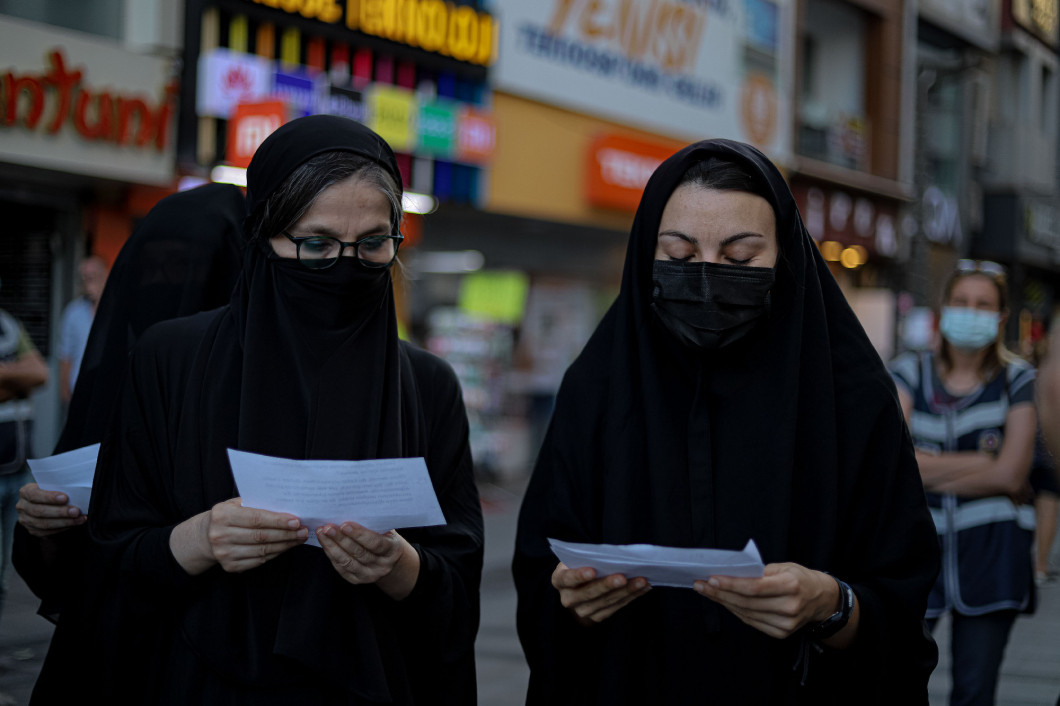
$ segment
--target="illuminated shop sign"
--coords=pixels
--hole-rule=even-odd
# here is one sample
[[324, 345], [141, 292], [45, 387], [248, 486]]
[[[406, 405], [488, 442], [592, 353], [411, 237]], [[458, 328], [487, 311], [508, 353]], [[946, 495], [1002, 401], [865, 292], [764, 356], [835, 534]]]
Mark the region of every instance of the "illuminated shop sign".
[[[259, 133], [262, 120], [252, 109], [248, 115], [247, 106], [270, 106], [267, 112], [273, 122], [279, 113], [273, 106], [277, 104], [284, 106], [284, 120], [311, 114], [341, 115], [364, 123], [384, 138], [394, 150], [475, 165], [489, 163], [495, 147], [495, 126], [491, 113], [459, 101], [444, 99], [426, 99], [412, 90], [387, 84], [370, 84], [357, 88], [330, 84], [326, 74], [306, 67], [290, 68], [262, 58], [218, 48], [200, 56], [200, 80], [197, 86], [197, 109], [199, 115], [241, 122], [246, 118], [249, 132], [230, 132], [230, 139], [240, 139], [242, 144], [247, 144], [242, 135]], [[250, 156], [237, 149], [234, 160], [230, 154], [227, 162], [238, 165]]]
[[176, 91], [176, 86], [170, 85], [158, 101], [142, 96], [107, 89], [93, 90], [88, 83], [88, 70], [84, 67], [74, 67], [67, 60], [61, 47], [45, 53], [47, 70], [39, 73], [8, 70], [0, 75], [0, 126], [9, 127], [20, 126], [32, 131], [39, 129], [53, 136], [69, 125], [84, 140], [110, 142], [116, 145], [164, 150], [169, 140], [169, 127], [172, 108], [170, 98]]
[[441, 0], [246, 0], [254, 3], [333, 25], [343, 25], [349, 29], [451, 57], [457, 60], [485, 66], [493, 62], [495, 26], [491, 15], [467, 6], [461, 6]]

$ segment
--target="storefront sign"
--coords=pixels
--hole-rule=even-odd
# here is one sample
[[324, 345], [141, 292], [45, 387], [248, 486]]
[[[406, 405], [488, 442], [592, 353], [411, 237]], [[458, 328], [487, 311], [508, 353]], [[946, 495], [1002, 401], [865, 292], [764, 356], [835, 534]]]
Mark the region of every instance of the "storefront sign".
[[960, 36], [968, 38], [981, 44], [996, 30], [997, 19], [990, 0], [920, 0], [919, 12], [945, 27], [952, 30]]
[[778, 67], [784, 43], [778, 35], [785, 23], [777, 18], [786, 11], [786, 0], [742, 2], [720, 0], [555, 0], [496, 0], [493, 5], [501, 21], [498, 61], [492, 75], [496, 88], [670, 134], [701, 138], [706, 135], [752, 141], [772, 154], [787, 153], [790, 144], [789, 107]]
[[586, 160], [586, 199], [591, 205], [631, 212], [635, 212], [639, 204], [644, 187], [652, 174], [662, 161], [671, 155], [675, 150], [668, 146], [615, 134], [604, 134], [591, 141]]
[[481, 164], [489, 161], [492, 157], [495, 145], [495, 128], [491, 114], [468, 106], [464, 106], [459, 110], [457, 132], [456, 161], [472, 164]]
[[893, 258], [898, 252], [897, 207], [894, 202], [865, 195], [853, 195], [844, 190], [811, 182], [795, 181], [792, 185], [792, 191], [808, 232], [817, 242], [836, 241], [846, 246], [863, 246], [867, 251]]
[[947, 195], [935, 186], [929, 186], [924, 192], [921, 205], [922, 213], [922, 226], [925, 234], [929, 241], [939, 244], [948, 244], [958, 247], [962, 244], [963, 238], [959, 206], [955, 197]]
[[530, 280], [525, 273], [516, 271], [481, 271], [464, 275], [461, 280], [458, 301], [460, 310], [477, 318], [498, 323], [513, 325], [520, 323], [525, 309]]
[[1024, 212], [1023, 217], [1026, 236], [1029, 241], [1050, 249], [1056, 252], [1060, 252], [1060, 212], [1055, 206], [1043, 201], [1028, 199], [1024, 203]]
[[1058, 33], [1058, 0], [1010, 0], [1012, 17], [1015, 22], [1052, 46], [1057, 48], [1060, 37]]
[[457, 130], [457, 107], [451, 103], [433, 102], [420, 105], [418, 123], [419, 151], [444, 159], [451, 158], [455, 150]]
[[217, 49], [200, 56], [198, 68], [197, 99], [196, 111], [199, 115], [228, 119], [238, 104], [266, 100], [273, 88], [273, 71], [272, 62], [256, 56], [222, 49]]
[[366, 119], [367, 112], [362, 92], [332, 85], [324, 99], [325, 104], [319, 108], [317, 112], [345, 117], [364, 123]]
[[288, 105], [293, 117], [307, 116], [317, 112], [322, 94], [321, 87], [315, 77], [303, 72], [287, 72], [275, 71], [273, 78], [272, 98], [284, 101]]
[[166, 184], [172, 177], [174, 102], [177, 88], [169, 78], [169, 62], [130, 52], [106, 41], [85, 39], [80, 34], [57, 31], [35, 23], [3, 18], [0, 27], [0, 160], [126, 180]]
[[228, 123], [228, 130], [226, 148], [226, 163], [243, 168], [247, 168], [255, 151], [266, 138], [287, 120], [287, 105], [282, 101], [270, 101], [262, 103], [238, 105]]
[[450, 57], [462, 61], [485, 66], [493, 62], [495, 29], [492, 16], [468, 6], [440, 0], [246, 0], [255, 4], [275, 8], [288, 13], [334, 25], [344, 23], [347, 28]]
[[367, 91], [367, 125], [384, 139], [395, 151], [406, 152], [414, 148], [416, 144], [415, 120], [418, 107], [415, 94], [411, 91], [393, 86], [381, 85], [373, 85]]

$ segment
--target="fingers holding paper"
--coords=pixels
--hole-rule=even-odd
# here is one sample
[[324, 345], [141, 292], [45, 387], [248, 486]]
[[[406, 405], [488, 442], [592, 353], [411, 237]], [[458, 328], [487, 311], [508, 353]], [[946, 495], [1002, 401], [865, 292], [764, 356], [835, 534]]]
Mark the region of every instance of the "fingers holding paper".
[[345, 522], [340, 525], [328, 524], [318, 528], [316, 534], [318, 541], [336, 570], [343, 579], [354, 585], [375, 584], [385, 593], [396, 600], [404, 599], [412, 591], [419, 573], [419, 554], [395, 529], [382, 534], [370, 530], [356, 523]]
[[69, 500], [67, 495], [59, 491], [49, 491], [41, 489], [36, 482], [24, 485], [19, 491], [19, 499], [16, 506], [19, 521], [34, 537], [44, 537], [56, 534], [85, 523], [87, 516], [77, 507], [68, 504]]
[[577, 620], [584, 625], [600, 623], [650, 590], [651, 586], [646, 579], [640, 577], [629, 580], [621, 574], [615, 574], [597, 579], [595, 570], [587, 567], [572, 569], [560, 562], [552, 575], [552, 585], [559, 591], [561, 604], [573, 613]]
[[786, 638], [807, 624], [822, 621], [832, 614], [839, 597], [836, 582], [821, 572], [813, 571], [794, 563], [767, 564], [762, 578], [743, 578], [715, 576], [706, 581], [698, 580], [693, 586], [697, 592], [723, 606], [745, 623], [775, 638]]
[[239, 497], [215, 505], [208, 513], [206, 534], [212, 555], [225, 571], [240, 572], [259, 566], [287, 550], [305, 542], [308, 537], [308, 531], [294, 515], [252, 508], [243, 507]]

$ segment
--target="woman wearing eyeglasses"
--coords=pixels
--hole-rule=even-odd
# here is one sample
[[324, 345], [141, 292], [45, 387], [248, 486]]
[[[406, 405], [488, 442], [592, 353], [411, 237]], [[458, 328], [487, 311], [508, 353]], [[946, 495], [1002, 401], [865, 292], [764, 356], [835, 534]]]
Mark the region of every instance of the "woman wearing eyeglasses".
[[[105, 679], [117, 703], [204, 704], [468, 704], [476, 700], [473, 655], [482, 555], [482, 518], [471, 470], [466, 417], [457, 380], [443, 361], [398, 340], [390, 271], [400, 245], [401, 179], [393, 154], [382, 138], [356, 122], [327, 115], [290, 121], [265, 140], [249, 165], [245, 233], [248, 238], [242, 273], [230, 303], [219, 310], [159, 325], [148, 332], [135, 352], [119, 411], [101, 450], [89, 521], [90, 532], [121, 579], [109, 606], [119, 626], [106, 643], [114, 648]], [[448, 525], [376, 534], [352, 522], [307, 528], [298, 517], [241, 506], [226, 454], [229, 448], [294, 459], [352, 459], [424, 456]], [[323, 548], [301, 546], [313, 531]]]
[[950, 704], [993, 704], [1002, 657], [1016, 614], [1032, 607], [1033, 570], [1031, 556], [1034, 522], [1028, 483], [1036, 428], [1032, 366], [1008, 353], [1001, 340], [1008, 315], [1008, 292], [1003, 268], [994, 262], [962, 260], [945, 285], [939, 325], [940, 338], [936, 352], [903, 354], [890, 365], [916, 449], [916, 455], [942, 549], [942, 571], [933, 590], [926, 615], [931, 626], [947, 612], [952, 620], [953, 686]]

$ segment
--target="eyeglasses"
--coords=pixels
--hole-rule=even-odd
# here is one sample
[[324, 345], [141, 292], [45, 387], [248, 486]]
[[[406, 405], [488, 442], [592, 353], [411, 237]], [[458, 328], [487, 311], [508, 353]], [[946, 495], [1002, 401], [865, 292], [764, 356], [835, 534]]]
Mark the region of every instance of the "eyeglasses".
[[345, 242], [329, 236], [317, 236], [295, 237], [284, 231], [283, 235], [296, 245], [296, 256], [300, 263], [308, 268], [317, 270], [329, 268], [337, 262], [347, 247], [353, 248], [355, 257], [363, 266], [371, 268], [387, 268], [395, 260], [400, 244], [404, 239], [403, 235], [378, 236], [369, 236], [354, 242]]
[[960, 274], [970, 274], [979, 273], [995, 277], [1006, 278], [1006, 271], [1004, 267], [998, 263], [987, 260], [960, 259], [957, 263], [956, 268], [956, 272]]

